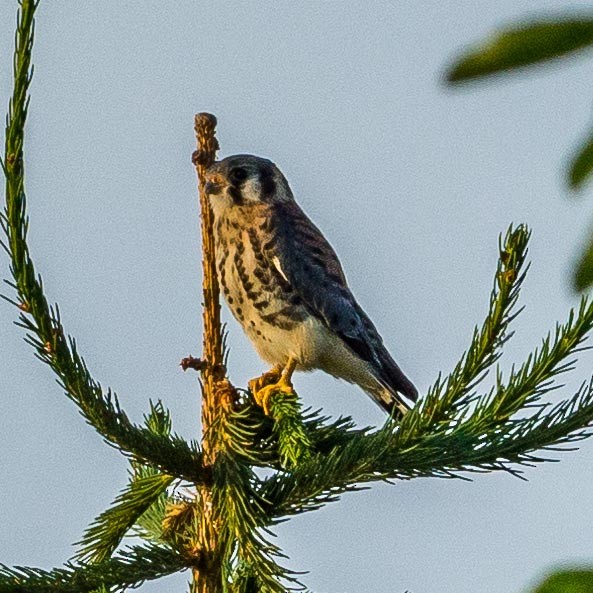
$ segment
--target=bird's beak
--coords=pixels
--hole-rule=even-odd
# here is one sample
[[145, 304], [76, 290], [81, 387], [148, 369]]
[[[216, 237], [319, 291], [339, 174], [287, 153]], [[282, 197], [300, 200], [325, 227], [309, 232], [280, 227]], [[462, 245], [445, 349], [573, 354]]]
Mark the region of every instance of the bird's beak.
[[220, 193], [222, 188], [220, 184], [214, 181], [210, 180], [205, 183], [204, 189], [206, 194], [209, 195], [215, 195]]
[[208, 195], [216, 195], [221, 193], [225, 184], [223, 179], [220, 174], [214, 173], [207, 176], [206, 182], [204, 186], [205, 193]]

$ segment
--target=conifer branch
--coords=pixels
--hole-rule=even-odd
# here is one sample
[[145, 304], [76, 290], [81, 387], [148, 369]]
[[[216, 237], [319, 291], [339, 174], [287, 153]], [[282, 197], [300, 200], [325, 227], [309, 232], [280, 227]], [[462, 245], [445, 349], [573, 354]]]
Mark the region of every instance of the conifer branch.
[[553, 337], [550, 333], [544, 340], [541, 347], [535, 351], [517, 371], [513, 370], [506, 386], [502, 384], [499, 376], [496, 388], [487, 396], [481, 399], [476, 413], [486, 417], [507, 418], [521, 409], [530, 406], [548, 391], [555, 389], [553, 382], [555, 376], [573, 370], [576, 360], [565, 360], [570, 356], [582, 350], [581, 345], [593, 327], [593, 303], [589, 303], [586, 298], [582, 298], [578, 313], [571, 310], [568, 321], [563, 325], [557, 325]]
[[301, 407], [296, 393], [277, 392], [270, 400], [270, 409], [273, 422], [273, 433], [274, 439], [278, 444], [278, 451], [281, 467], [289, 469], [295, 467], [302, 461], [310, 457], [312, 449], [312, 442], [302, 418]]
[[230, 593], [259, 593], [260, 589], [259, 585], [250, 568], [247, 563], [241, 562], [243, 563], [239, 563], [233, 574], [230, 587], [229, 588]]
[[500, 423], [492, 421], [494, 427], [469, 419], [449, 430], [425, 435], [406, 442], [405, 435], [400, 435], [395, 427], [388, 425], [373, 434], [353, 436], [350, 442], [328, 454], [315, 456], [312, 460], [301, 464], [292, 472], [268, 477], [256, 491], [269, 505], [270, 520], [317, 509], [326, 504], [338, 500], [342, 493], [360, 489], [362, 484], [378, 481], [405, 480], [420, 477], [462, 477], [465, 473], [503, 470], [518, 475], [519, 467], [549, 460], [549, 458], [536, 455], [537, 451], [554, 448], [581, 440], [591, 434], [590, 426], [593, 422], [593, 389], [588, 385], [570, 399], [559, 404], [551, 411], [544, 412], [544, 405], [532, 417]]
[[[21, 314], [18, 324], [27, 330], [26, 341], [35, 348], [37, 357], [48, 365], [57, 374], [59, 384], [63, 387], [68, 398], [76, 404], [85, 419], [107, 442], [138, 461], [157, 467], [164, 472], [198, 483], [206, 483], [211, 479], [209, 470], [204, 466], [202, 454], [196, 443], [189, 443], [175, 434], [165, 436], [153, 433], [146, 428], [133, 423], [121, 408], [116, 394], [109, 390], [105, 393], [100, 384], [92, 378], [84, 360], [78, 354], [75, 341], [64, 334], [58, 308], [46, 308], [36, 307], [38, 315], [32, 312], [33, 319]], [[28, 302], [47, 305], [40, 281], [37, 290], [30, 291]], [[40, 321], [45, 320], [46, 313], [53, 328], [52, 345], [48, 347]]]
[[266, 514], [260, 498], [254, 490], [253, 485], [256, 481], [256, 476], [248, 466], [239, 462], [231, 455], [220, 452], [217, 459], [213, 492], [213, 504], [216, 509], [224, 509], [224, 516], [217, 517], [220, 523], [219, 541], [221, 545], [217, 552], [225, 561], [223, 565], [223, 582], [231, 582], [237, 563], [243, 563], [249, 566], [251, 574], [258, 585], [258, 591], [269, 593], [287, 593], [287, 583], [300, 590], [302, 587], [290, 572], [276, 563], [275, 558], [283, 556], [280, 549], [263, 537], [260, 527], [265, 524]]
[[204, 187], [206, 171], [215, 160], [219, 146], [215, 135], [216, 119], [212, 114], [200, 113], [195, 116], [195, 126], [197, 149], [193, 157], [198, 178], [201, 220], [202, 252], [203, 321], [204, 329], [203, 338], [202, 379], [203, 383], [202, 396], [202, 427], [204, 435], [203, 442], [205, 452], [209, 463], [213, 461], [214, 451], [209, 450], [208, 428], [216, 419], [219, 407], [216, 397], [216, 384], [225, 378], [223, 347], [223, 333], [220, 318], [219, 287], [216, 269], [215, 248], [213, 228], [213, 216]]
[[[470, 349], [448, 380], [437, 385], [449, 385], [455, 396], [444, 394], [441, 401], [455, 403], [436, 423], [434, 415], [423, 405], [407, 414], [399, 424], [389, 422], [380, 430], [372, 432], [356, 430], [329, 430], [329, 443], [334, 438], [341, 440], [330, 451], [303, 461], [291, 472], [270, 476], [256, 489], [261, 498], [269, 502], [274, 517], [311, 510], [335, 500], [341, 493], [358, 489], [361, 484], [379, 480], [408, 479], [421, 476], [460, 477], [465, 472], [503, 470], [517, 474], [520, 466], [546, 460], [535, 451], [572, 443], [589, 435], [593, 417], [593, 394], [591, 386], [584, 386], [576, 395], [552, 408], [540, 398], [554, 388], [553, 378], [572, 369], [571, 357], [582, 349], [582, 344], [593, 327], [593, 303], [583, 299], [577, 313], [571, 311], [568, 321], [557, 328], [517, 371], [513, 370], [506, 386], [498, 373], [496, 387], [486, 396], [457, 397], [461, 392], [468, 393], [484, 379], [485, 363], [491, 364], [498, 355], [492, 345], [505, 339], [500, 332], [513, 316], [509, 312], [516, 299], [516, 290], [524, 274], [519, 274], [526, 249], [527, 230], [521, 227], [508, 233], [499, 268], [507, 278], [509, 286], [499, 282], [500, 293], [494, 292], [489, 315], [483, 327], [500, 328], [489, 335], [498, 335], [497, 340], [476, 338], [488, 335], [487, 331], [475, 332]], [[508, 249], [509, 239], [525, 237], [516, 244], [521, 247], [516, 252]], [[514, 418], [515, 413], [535, 409], [531, 416]], [[513, 261], [516, 266], [503, 268]]]
[[133, 546], [121, 552], [117, 557], [98, 564], [67, 564], [62, 568], [49, 571], [27, 567], [7, 567], [0, 564], [0, 593], [70, 593], [86, 593], [104, 587], [112, 591], [122, 591], [127, 588], [138, 586], [148, 580], [153, 580], [187, 568], [189, 564], [179, 553], [162, 546]]
[[[274, 439], [273, 422], [263, 414], [261, 409], [249, 396], [242, 403], [237, 400], [235, 390], [227, 382], [218, 382], [215, 397], [221, 408], [209, 429], [216, 440], [211, 443], [216, 453], [214, 468], [214, 478], [211, 490], [212, 514], [207, 517], [216, 527], [216, 545], [210, 553], [220, 561], [221, 581], [231, 591], [239, 591], [249, 583], [260, 593], [283, 593], [290, 589], [302, 589], [302, 585], [294, 578], [294, 574], [278, 564], [275, 559], [283, 556], [279, 548], [266, 538], [262, 529], [267, 523], [265, 505], [253, 487], [259, 481], [252, 467], [264, 465], [280, 468], [278, 443]], [[288, 404], [294, 414], [297, 410], [298, 404], [296, 399]]]
[[[128, 532], [135, 527], [136, 532], [155, 542], [163, 542], [163, 522], [167, 500], [166, 491], [175, 478], [152, 467], [132, 462], [132, 470], [128, 486], [114, 501], [111, 507], [99, 515], [88, 528], [79, 544], [81, 548], [74, 558], [80, 561], [84, 560], [95, 563], [107, 560], [115, 551]], [[150, 401], [150, 413], [145, 418], [146, 427], [151, 433], [165, 437], [171, 435], [171, 416], [160, 401], [154, 404]], [[151, 508], [155, 507], [150, 515], [142, 522], [144, 516]]]
[[504, 345], [513, 334], [508, 332], [509, 325], [521, 311], [513, 311], [529, 266], [525, 266], [525, 261], [530, 233], [525, 225], [521, 225], [516, 228], [509, 227], [503, 242], [502, 235], [499, 242], [499, 259], [492, 292], [490, 298], [489, 312], [481, 328], [475, 327], [470, 346], [452, 372], [445, 380], [439, 377], [422, 401], [403, 421], [407, 428], [415, 424], [418, 430], [425, 430], [454, 416], [457, 410], [468, 405], [472, 400], [472, 390], [484, 377], [490, 367], [499, 359]]
[[[133, 527], [134, 534], [155, 543], [167, 543], [163, 536], [163, 524], [169, 499], [165, 486], [162, 491], [138, 517]], [[171, 417], [169, 412], [159, 400], [155, 405], [150, 401], [151, 411], [145, 418], [146, 427], [153, 433], [165, 436], [170, 436], [172, 429]], [[133, 476], [143, 479], [162, 474], [154, 467], [132, 462]]]
[[269, 417], [265, 415], [260, 407], [250, 397], [241, 402], [218, 420], [218, 426], [217, 430], [222, 436], [224, 443], [225, 450], [243, 463], [253, 466], [280, 468], [274, 445], [271, 441], [273, 430], [273, 423]]
[[308, 422], [303, 417], [300, 402], [296, 394], [279, 391], [270, 398], [269, 415], [264, 414], [262, 409], [249, 393], [246, 401], [237, 406], [224, 418], [222, 431], [225, 436], [225, 445], [242, 462], [257, 466], [270, 467], [280, 470], [296, 466], [299, 460], [307, 458], [313, 450], [315, 441], [321, 442], [327, 434], [320, 422], [309, 423], [321, 432], [317, 435], [313, 434]]
[[79, 542], [81, 548], [75, 559], [97, 563], [108, 559], [115, 551], [125, 536], [152, 504], [160, 499], [175, 478], [166, 474], [152, 472], [147, 475], [133, 475], [128, 486], [115, 500], [110, 508], [97, 517], [85, 533], [83, 539]]
[[334, 448], [343, 446], [350, 442], [352, 438], [372, 433], [374, 428], [369, 426], [363, 427], [357, 427], [353, 419], [348, 416], [344, 416], [333, 419], [327, 416], [322, 416], [322, 410], [310, 411], [312, 410], [306, 410], [303, 415], [303, 425], [312, 442], [312, 452], [324, 455], [332, 451]]
[[[159, 495], [155, 497], [152, 502], [145, 511], [138, 515], [131, 531], [131, 535], [135, 535], [140, 537], [145, 540], [155, 543], [168, 543], [163, 534], [164, 530], [164, 523], [168, 507], [172, 499], [167, 493], [166, 485]], [[152, 475], [157, 475], [159, 471], [149, 466], [141, 466], [135, 470], [136, 475], [146, 478]]]
[[[155, 517], [151, 516], [144, 523], [144, 530], [141, 526], [135, 531], [146, 534], [152, 541], [163, 542], [162, 533], [162, 520], [164, 519], [166, 502], [166, 490], [175, 477], [160, 472], [154, 468], [136, 463], [132, 463], [132, 470], [129, 483], [125, 490], [116, 498], [111, 507], [99, 515], [87, 530], [79, 544], [81, 548], [75, 557], [77, 560], [98, 563], [110, 558], [126, 535], [141, 519], [153, 505], [157, 505], [157, 515], [160, 521], [157, 527], [153, 523]], [[156, 404], [150, 403], [151, 413], [144, 418], [147, 429], [154, 434], [166, 437], [171, 434], [171, 420], [170, 415], [159, 400]]]
[[24, 160], [23, 153], [24, 131], [29, 100], [28, 91], [32, 73], [30, 62], [33, 41], [34, 15], [38, 3], [32, 0], [22, 0], [16, 33], [14, 67], [14, 88], [7, 119], [3, 167], [6, 179], [6, 199], [5, 212], [0, 218], [7, 240], [6, 248], [11, 258], [10, 270], [13, 278], [11, 285], [17, 292], [18, 302], [6, 298], [17, 305], [21, 311], [18, 324], [27, 330], [26, 341], [35, 348], [37, 357], [50, 366], [67, 395], [79, 408], [86, 420], [111, 444], [138, 459], [155, 466], [172, 475], [179, 475], [199, 483], [208, 481], [208, 473], [204, 470], [200, 452], [196, 445], [190, 445], [175, 435], [167, 438], [151, 434], [148, 430], [134, 425], [120, 408], [116, 395], [109, 390], [105, 394], [100, 385], [91, 376], [82, 357], [78, 354], [75, 341], [65, 334], [57, 306], [51, 307], [46, 299], [41, 279], [37, 274], [27, 246], [28, 221], [24, 188]]

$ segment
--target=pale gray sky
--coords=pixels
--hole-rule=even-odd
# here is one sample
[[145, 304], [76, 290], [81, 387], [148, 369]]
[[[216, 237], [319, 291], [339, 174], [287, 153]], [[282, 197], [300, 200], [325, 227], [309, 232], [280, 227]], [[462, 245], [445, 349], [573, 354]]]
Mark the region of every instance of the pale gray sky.
[[[502, 364], [519, 363], [576, 301], [569, 287], [569, 267], [593, 223], [593, 188], [578, 199], [566, 198], [561, 167], [591, 123], [593, 59], [574, 59], [534, 74], [452, 92], [439, 83], [445, 65], [459, 49], [518, 16], [562, 8], [565, 1], [333, 2], [194, 2], [42, 0], [38, 16], [27, 152], [32, 253], [51, 299], [59, 302], [67, 330], [75, 336], [96, 378], [117, 391], [125, 408], [139, 421], [149, 398], [161, 398], [172, 411], [176, 431], [195, 438], [199, 408], [196, 378], [178, 370], [180, 357], [201, 351], [198, 213], [191, 153], [194, 147], [192, 116], [205, 109], [218, 115], [222, 156], [245, 151], [273, 159], [286, 174], [301, 205], [324, 231], [340, 255], [353, 290], [382, 333], [395, 357], [422, 391], [456, 362], [485, 312], [496, 262], [498, 234], [513, 222], [532, 226], [532, 268], [520, 302], [526, 306]], [[551, 566], [570, 561], [593, 562], [593, 440], [574, 452], [555, 455], [562, 461], [526, 471], [527, 483], [505, 474], [477, 476], [473, 482], [424, 479], [347, 495], [341, 502], [278, 527], [278, 541], [309, 587], [319, 593], [411, 591], [415, 593], [521, 592]], [[51, 568], [69, 558], [86, 525], [109, 504], [126, 480], [126, 462], [88, 427], [22, 339], [13, 307], [0, 303], [1, 414], [0, 562]], [[382, 422], [382, 414], [359, 389], [318, 374], [296, 377], [296, 386], [306, 404], [352, 415], [363, 424]], [[241, 385], [265, 368], [226, 311], [230, 331], [232, 380]], [[16, 0], [0, 2], [0, 99], [7, 104]], [[187, 574], [146, 590], [183, 589]], [[571, 388], [590, 373], [591, 357], [577, 369]], [[0, 259], [0, 273], [8, 275], [6, 257]]]

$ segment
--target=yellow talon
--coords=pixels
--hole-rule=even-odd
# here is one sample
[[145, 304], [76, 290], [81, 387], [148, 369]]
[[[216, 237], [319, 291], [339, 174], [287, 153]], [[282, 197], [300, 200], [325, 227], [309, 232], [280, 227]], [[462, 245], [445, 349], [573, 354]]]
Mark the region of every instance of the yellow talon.
[[290, 394], [294, 394], [291, 378], [297, 363], [291, 358], [284, 369], [278, 364], [260, 377], [250, 380], [248, 384], [256, 402], [263, 410], [265, 415], [270, 416], [270, 398], [272, 394], [280, 392]]
[[266, 416], [271, 416], [270, 409], [270, 399], [273, 394], [285, 393], [290, 395], [294, 393], [291, 381], [282, 375], [277, 383], [268, 385], [259, 390], [259, 391], [255, 397], [258, 403], [262, 408]]
[[276, 365], [271, 369], [263, 374], [259, 377], [252, 379], [248, 382], [249, 389], [256, 399], [257, 401], [257, 393], [263, 388], [267, 385], [277, 382], [280, 378], [282, 374], [282, 369], [281, 365]]

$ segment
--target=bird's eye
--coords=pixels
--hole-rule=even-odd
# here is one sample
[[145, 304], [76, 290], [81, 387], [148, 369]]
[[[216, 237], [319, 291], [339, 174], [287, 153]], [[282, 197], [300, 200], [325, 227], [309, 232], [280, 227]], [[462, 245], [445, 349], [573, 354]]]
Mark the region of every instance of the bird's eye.
[[248, 177], [248, 173], [246, 169], [241, 167], [238, 167], [231, 170], [230, 175], [231, 179], [235, 181], [243, 181]]

